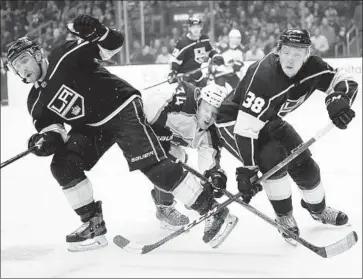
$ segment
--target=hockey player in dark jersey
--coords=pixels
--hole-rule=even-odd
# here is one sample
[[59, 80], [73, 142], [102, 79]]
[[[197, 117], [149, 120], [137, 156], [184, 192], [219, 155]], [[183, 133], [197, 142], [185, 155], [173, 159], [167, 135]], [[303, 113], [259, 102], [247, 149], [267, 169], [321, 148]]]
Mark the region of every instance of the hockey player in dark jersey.
[[[139, 170], [155, 185], [167, 192], [173, 193], [176, 199], [200, 214], [205, 214], [217, 204], [209, 188], [204, 189], [199, 182], [183, 170], [182, 166], [168, 158], [153, 130], [147, 122], [144, 112], [140, 92], [125, 81], [110, 73], [96, 61], [109, 58], [121, 49], [124, 38], [121, 33], [105, 26], [96, 19], [87, 15], [79, 15], [69, 27], [81, 39], [65, 41], [51, 51], [48, 60], [43, 57], [39, 46], [25, 37], [19, 39], [12, 44], [8, 51], [7, 59], [10, 67], [24, 82], [34, 84], [28, 96], [28, 110], [32, 117], [37, 133], [31, 136], [28, 142], [28, 147], [39, 146], [32, 152], [38, 156], [53, 156], [51, 164], [51, 172], [61, 187], [70, 205], [80, 217], [83, 224], [66, 238], [70, 251], [82, 251], [99, 248], [107, 245], [105, 221], [102, 214], [101, 201], [95, 201], [93, 195], [93, 187], [85, 172], [91, 170], [96, 163], [113, 144], [117, 143], [127, 160], [130, 171]], [[203, 241], [216, 247], [220, 244], [219, 240], [224, 233], [225, 215], [218, 213], [208, 221], [213, 223], [204, 233]], [[67, 133], [64, 123], [71, 125], [71, 130]]]
[[[145, 109], [145, 113], [156, 134], [161, 137], [160, 141], [163, 145], [165, 150], [185, 163], [188, 156], [186, 152], [188, 148], [197, 149], [199, 171], [212, 180], [220, 188], [225, 189], [227, 180], [225, 173], [220, 166], [220, 152], [218, 144], [219, 140], [214, 123], [215, 123], [218, 109], [227, 93], [225, 88], [212, 83], [201, 89], [181, 80], [172, 93], [166, 95], [164, 91], [155, 92], [144, 99]], [[159, 219], [163, 221], [170, 213], [167, 206], [174, 202], [173, 195], [160, 190], [156, 187], [151, 193], [157, 207], [157, 215]], [[225, 212], [227, 225], [231, 228], [235, 226], [238, 220], [235, 216], [228, 214], [228, 210], [226, 207]], [[221, 192], [214, 192], [215, 197], [221, 197]], [[206, 221], [206, 230], [208, 227]], [[177, 222], [174, 226], [178, 226]]]
[[[202, 21], [198, 15], [193, 15], [188, 19], [189, 32], [180, 38], [175, 47], [172, 53], [173, 58], [170, 62], [171, 66], [171, 71], [169, 74], [168, 79], [169, 83], [173, 83], [177, 82], [178, 74], [186, 73], [200, 68], [202, 64], [207, 56], [213, 60], [211, 61], [217, 65], [223, 65], [224, 63], [223, 57], [213, 48], [207, 35], [201, 33], [203, 26]], [[199, 87], [203, 87], [207, 84], [207, 80], [203, 75], [202, 71], [199, 71], [190, 75], [183, 77], [184, 80], [193, 83]]]
[[[309, 33], [304, 29], [287, 29], [281, 34], [276, 53], [271, 53], [249, 67], [246, 74], [238, 85], [232, 99], [225, 102], [221, 107], [217, 125], [226, 147], [237, 157], [241, 157], [245, 166], [236, 169], [239, 192], [249, 191], [251, 187], [250, 179], [256, 176], [259, 169], [263, 173], [279, 163], [291, 152], [303, 142], [300, 136], [290, 124], [283, 120], [284, 116], [296, 109], [309, 98], [314, 91], [319, 90], [326, 93], [325, 105], [329, 116], [333, 123], [340, 129], [346, 129], [355, 115], [351, 107], [357, 92], [357, 82], [344, 72], [332, 67], [317, 56], [310, 55], [311, 42]], [[326, 206], [325, 195], [318, 165], [313, 159], [311, 153], [307, 150], [263, 183], [263, 187], [276, 213], [276, 220], [288, 227], [293, 231], [299, 234], [299, 229], [293, 214], [291, 191], [288, 175], [292, 178], [301, 191], [302, 197], [301, 204], [311, 215], [314, 219], [323, 223], [339, 226], [348, 223], [348, 216], [339, 210]], [[287, 241], [293, 242], [291, 238], [283, 234]]]

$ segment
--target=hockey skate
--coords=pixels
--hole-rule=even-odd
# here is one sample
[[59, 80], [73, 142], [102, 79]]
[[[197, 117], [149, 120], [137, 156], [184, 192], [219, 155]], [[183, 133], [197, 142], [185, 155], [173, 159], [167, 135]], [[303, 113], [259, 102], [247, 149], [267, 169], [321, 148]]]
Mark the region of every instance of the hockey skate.
[[66, 236], [66, 241], [69, 245], [68, 250], [72, 252], [76, 252], [92, 250], [104, 247], [108, 244], [107, 240], [105, 235], [107, 231], [103, 217], [101, 204], [101, 200], [96, 203], [97, 208], [94, 216], [87, 221], [82, 224], [77, 230], [70, 234]]
[[[275, 215], [277, 216], [275, 220], [277, 223], [282, 225], [287, 228], [288, 228], [289, 231], [291, 231], [296, 234], [299, 235], [299, 229], [296, 221], [293, 215], [293, 212], [291, 211], [285, 215], [277, 214]], [[297, 242], [290, 236], [280, 228], [278, 230], [285, 240], [285, 241], [294, 246], [298, 245], [297, 244]]]
[[332, 208], [327, 206], [320, 212], [313, 212], [310, 208], [309, 210], [308, 206], [304, 200], [301, 200], [301, 204], [303, 208], [307, 209], [313, 219], [324, 224], [327, 224], [337, 226], [347, 225], [349, 219], [347, 215], [341, 211]]
[[189, 224], [189, 218], [181, 213], [175, 209], [175, 204], [174, 197], [169, 193], [165, 193], [161, 191], [156, 191], [154, 188], [151, 192], [152, 198], [156, 206], [156, 216], [159, 221], [160, 219], [160, 226], [162, 229], [166, 229], [175, 231], [179, 229], [183, 226]]
[[168, 206], [166, 205], [156, 205], [157, 210], [156, 211], [156, 216], [160, 221], [160, 227], [164, 229], [173, 230], [175, 231], [188, 224], [189, 222], [189, 218], [181, 213], [177, 210], [175, 208], [175, 201], [173, 204]]
[[[214, 215], [205, 220], [205, 227], [204, 231], [203, 240], [205, 243], [209, 243], [212, 248], [216, 248], [220, 246], [228, 236], [234, 228], [238, 222], [238, 218], [230, 213], [228, 208], [224, 208]], [[215, 204], [214, 207], [219, 205]]]

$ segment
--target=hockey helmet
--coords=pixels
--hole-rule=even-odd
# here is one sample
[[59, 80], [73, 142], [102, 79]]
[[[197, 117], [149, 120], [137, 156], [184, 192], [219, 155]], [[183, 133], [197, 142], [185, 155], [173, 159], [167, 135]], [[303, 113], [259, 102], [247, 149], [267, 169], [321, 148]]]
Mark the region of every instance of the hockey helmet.
[[239, 46], [241, 43], [241, 35], [240, 31], [236, 29], [232, 29], [229, 33], [229, 44], [231, 48], [235, 48]]
[[190, 26], [195, 25], [201, 25], [202, 23], [202, 21], [199, 15], [198, 14], [194, 14], [190, 17], [189, 17], [188, 21], [188, 25]]
[[[26, 79], [22, 77], [21, 76], [15, 69], [13, 66], [13, 61], [14, 63], [15, 59], [25, 52], [31, 53], [30, 54], [34, 57], [35, 53], [40, 50], [40, 48], [37, 44], [32, 41], [27, 37], [22, 37], [18, 39], [9, 47], [7, 54], [7, 64], [8, 66], [13, 72], [21, 77], [23, 82], [27, 83]], [[40, 60], [36, 62], [40, 65]]]
[[228, 94], [227, 89], [214, 83], [210, 83], [212, 84], [209, 84], [205, 87], [201, 89], [200, 93], [199, 100], [203, 100], [212, 105], [218, 108], [220, 108], [221, 104]]
[[7, 60], [11, 63], [24, 52], [27, 51], [31, 54], [32, 54], [33, 56], [36, 51], [40, 50], [40, 48], [37, 44], [32, 41], [27, 37], [22, 37], [18, 39], [9, 47], [7, 54]]
[[281, 35], [277, 46], [277, 50], [281, 49], [282, 45], [288, 45], [301, 48], [309, 48], [311, 45], [310, 35], [308, 31], [306, 29], [294, 28], [290, 28], [284, 30]]

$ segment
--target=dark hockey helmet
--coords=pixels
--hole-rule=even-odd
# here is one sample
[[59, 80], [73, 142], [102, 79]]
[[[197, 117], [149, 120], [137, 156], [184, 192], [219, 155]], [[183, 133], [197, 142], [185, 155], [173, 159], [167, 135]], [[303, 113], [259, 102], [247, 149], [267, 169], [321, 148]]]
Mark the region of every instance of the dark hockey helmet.
[[189, 16], [188, 23], [189, 26], [194, 25], [201, 25], [202, 23], [202, 21], [199, 15], [195, 14], [193, 14], [190, 18]]
[[281, 49], [282, 45], [289, 45], [302, 48], [309, 48], [311, 45], [310, 35], [308, 31], [306, 29], [294, 28], [290, 28], [284, 30], [281, 35], [277, 46], [277, 50]]
[[[34, 56], [36, 51], [40, 51], [40, 47], [35, 43], [32, 41], [27, 37], [22, 37], [18, 39], [9, 47], [7, 54], [7, 64], [12, 71], [21, 77], [24, 82], [27, 83], [25, 79], [19, 75], [19, 73], [14, 69], [13, 64], [14, 60], [22, 54], [27, 51], [28, 52], [33, 56]], [[38, 61], [38, 64], [40, 64], [40, 61]]]

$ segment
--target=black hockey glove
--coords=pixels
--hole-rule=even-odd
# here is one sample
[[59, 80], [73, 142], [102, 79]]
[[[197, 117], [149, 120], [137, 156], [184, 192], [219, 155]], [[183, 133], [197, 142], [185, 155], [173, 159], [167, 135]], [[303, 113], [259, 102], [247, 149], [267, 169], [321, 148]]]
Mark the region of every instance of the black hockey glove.
[[218, 189], [226, 189], [227, 177], [225, 173], [222, 169], [213, 169], [205, 171], [204, 176], [209, 179], [209, 180], [215, 187], [212, 186], [213, 192], [213, 194], [215, 198], [219, 198], [223, 196], [223, 193]]
[[87, 15], [82, 14], [77, 16], [73, 22], [73, 27], [75, 32], [77, 32], [77, 35], [81, 38], [88, 41], [92, 41], [93, 42], [98, 40], [107, 32], [107, 28], [102, 24], [99, 21], [99, 20], [88, 15]]
[[326, 97], [325, 101], [330, 119], [331, 119], [335, 126], [336, 126], [340, 129], [346, 129], [348, 125], [355, 116], [355, 112], [350, 108], [350, 101], [348, 96], [347, 96], [343, 93], [331, 93]]
[[258, 192], [262, 191], [262, 186], [259, 184], [252, 184], [251, 182], [251, 178], [256, 177], [258, 172], [258, 169], [252, 170], [244, 167], [240, 167], [236, 169], [236, 178], [238, 185], [238, 190], [243, 194], [242, 198], [245, 203], [249, 203], [251, 201], [252, 197], [256, 195]]
[[51, 131], [41, 134], [37, 133], [32, 135], [29, 140], [28, 143], [28, 148], [30, 148], [38, 144], [43, 138], [43, 142], [35, 149], [31, 152], [38, 156], [48, 156], [54, 154], [58, 148], [59, 147], [64, 143], [62, 136], [58, 133], [53, 131]]
[[167, 79], [169, 83], [170, 84], [178, 82], [177, 74], [178, 73], [174, 70], [170, 72], [168, 76], [168, 79]]
[[235, 61], [232, 66], [234, 72], [239, 72], [240, 70], [244, 65], [244, 63], [239, 61]]
[[213, 58], [213, 64], [217, 65], [218, 66], [223, 65], [225, 62], [223, 56], [219, 54], [216, 54]]

